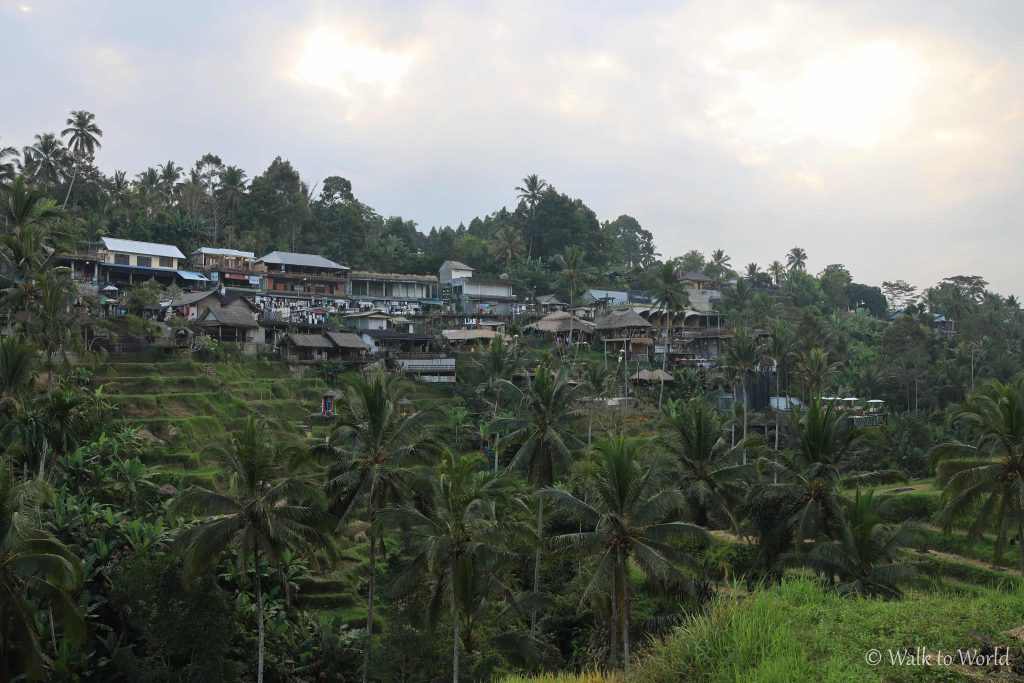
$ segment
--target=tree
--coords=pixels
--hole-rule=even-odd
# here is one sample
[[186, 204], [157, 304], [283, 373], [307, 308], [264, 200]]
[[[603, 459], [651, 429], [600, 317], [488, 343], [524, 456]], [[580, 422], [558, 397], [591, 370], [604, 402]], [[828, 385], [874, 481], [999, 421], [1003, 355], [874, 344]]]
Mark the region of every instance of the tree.
[[731, 257], [728, 256], [723, 249], [717, 249], [712, 252], [711, 257], [704, 269], [706, 274], [711, 277], [718, 279], [726, 279], [730, 272], [730, 267]]
[[593, 421], [595, 409], [602, 404], [602, 400], [610, 395], [614, 387], [615, 379], [614, 373], [602, 364], [593, 362], [587, 364], [583, 370], [582, 387], [590, 401], [588, 409], [588, 421], [587, 444], [592, 444]]
[[61, 137], [68, 137], [68, 148], [74, 153], [82, 157], [91, 157], [95, 155], [95, 150], [101, 148], [100, 139], [104, 132], [95, 124], [95, 114], [84, 110], [72, 111], [66, 122], [67, 127], [61, 131]]
[[630, 662], [630, 644], [629, 633], [633, 599], [629, 568], [632, 563], [649, 579], [660, 580], [679, 578], [673, 562], [693, 564], [673, 543], [682, 539], [706, 542], [706, 531], [686, 522], [667, 521], [673, 513], [685, 507], [685, 499], [678, 490], [666, 485], [671, 479], [671, 467], [664, 459], [656, 459], [645, 465], [642, 456], [646, 443], [634, 437], [619, 436], [598, 440], [594, 447], [592, 461], [580, 469], [577, 483], [582, 495], [577, 496], [564, 489], [548, 488], [541, 492], [542, 497], [584, 526], [584, 531], [559, 535], [551, 539], [551, 547], [560, 550], [573, 550], [595, 558], [591, 578], [584, 590], [581, 604], [603, 592], [609, 595], [612, 608], [610, 634], [612, 666], [618, 665], [617, 640], [621, 637], [624, 667], [628, 673]]
[[[557, 472], [568, 468], [571, 463], [571, 450], [577, 440], [572, 425], [580, 417], [580, 410], [576, 404], [576, 390], [569, 381], [569, 377], [563, 369], [552, 371], [547, 365], [541, 364], [523, 389], [510, 382], [503, 382], [518, 396], [518, 416], [502, 421], [506, 428], [509, 442], [518, 445], [510, 465], [511, 469], [526, 469], [528, 482], [538, 489], [553, 486]], [[537, 525], [537, 546], [535, 556], [533, 590], [539, 594], [544, 524], [544, 498], [538, 499]], [[531, 637], [536, 635], [536, 609], [531, 614]]]
[[254, 585], [258, 616], [257, 682], [263, 682], [265, 641], [265, 612], [261, 580], [261, 561], [264, 557], [279, 566], [284, 550], [308, 550], [325, 541], [317, 526], [325, 501], [322, 489], [310, 475], [289, 474], [286, 469], [293, 452], [277, 445], [265, 421], [250, 414], [242, 431], [231, 439], [230, 446], [218, 456], [222, 485], [215, 490], [194, 484], [183, 492], [172, 505], [172, 515], [194, 517], [198, 522], [181, 532], [174, 545], [183, 554], [185, 574], [189, 579], [219, 560], [228, 549], [235, 549], [244, 567], [252, 560], [251, 577]]
[[377, 371], [369, 380], [357, 375], [348, 378], [344, 394], [336, 403], [337, 417], [322, 455], [330, 456], [328, 491], [331, 497], [332, 509], [339, 519], [338, 528], [346, 524], [357, 505], [365, 505], [367, 518], [370, 524], [369, 541], [366, 643], [364, 650], [363, 682], [368, 680], [372, 643], [378, 548], [383, 542], [382, 531], [378, 522], [379, 513], [390, 503], [404, 499], [406, 468], [427, 452], [431, 444], [431, 431], [438, 418], [437, 413], [429, 410], [407, 413], [400, 405], [408, 389], [399, 376]]
[[502, 225], [495, 233], [492, 239], [491, 250], [494, 255], [505, 258], [505, 268], [506, 272], [510, 272], [513, 259], [522, 256], [525, 252], [526, 246], [520, 231], [509, 225]]
[[[775, 325], [771, 328], [770, 333], [763, 347], [764, 356], [775, 366], [776, 384], [776, 397], [782, 397], [784, 380], [787, 376], [787, 370], [796, 352], [796, 345], [795, 334], [791, 326], [784, 321], [777, 321]], [[772, 407], [775, 414], [775, 436], [774, 447], [777, 452], [779, 445], [781, 408], [777, 405]], [[788, 385], [786, 395], [788, 399]]]
[[530, 174], [522, 180], [522, 185], [515, 188], [517, 192], [517, 197], [526, 202], [531, 211], [531, 216], [535, 215], [535, 210], [545, 190], [549, 188], [548, 183], [536, 174]]
[[767, 271], [771, 276], [776, 287], [780, 287], [784, 278], [786, 270], [782, 263], [775, 259], [768, 267]]
[[787, 253], [786, 260], [787, 266], [790, 271], [799, 270], [804, 270], [806, 266], [807, 254], [805, 250], [799, 247], [794, 247]]
[[[18, 156], [17, 148], [10, 146], [0, 145], [0, 183], [12, 182], [16, 174], [16, 164]], [[12, 158], [14, 161], [7, 161]]]
[[171, 159], [159, 169], [159, 186], [164, 195], [165, 202], [170, 205], [176, 192], [178, 191], [179, 182], [182, 176], [183, 168], [176, 165]]
[[915, 520], [906, 520], [894, 526], [883, 522], [886, 510], [896, 502], [892, 499], [882, 502], [874, 499], [874, 491], [857, 490], [853, 499], [843, 499], [839, 516], [835, 524], [835, 539], [816, 543], [810, 552], [788, 555], [782, 559], [785, 564], [810, 568], [829, 580], [838, 579], [837, 590], [841, 595], [878, 596], [889, 598], [903, 597], [899, 585], [920, 576], [923, 562], [904, 559], [903, 550], [923, 536], [921, 525]]
[[882, 287], [882, 292], [887, 302], [888, 306], [890, 312], [896, 312], [905, 310], [917, 297], [917, 288], [902, 280], [897, 280], [893, 281], [884, 281]]
[[474, 629], [487, 612], [486, 605], [512, 593], [502, 578], [507, 543], [517, 527], [515, 521], [501, 521], [500, 516], [508, 519], [512, 515], [494, 513], [497, 509], [503, 513], [516, 489], [515, 482], [508, 475], [488, 472], [479, 454], [457, 455], [445, 450], [438, 466], [426, 468], [416, 489], [420, 503], [382, 510], [382, 520], [392, 526], [406, 529], [414, 555], [409, 564], [409, 573], [415, 575], [424, 573], [431, 578], [427, 620], [433, 626], [447, 605], [452, 631], [452, 661], [453, 681], [460, 681], [460, 650], [472, 652], [475, 646]]
[[66, 157], [67, 151], [62, 142], [53, 133], [35, 134], [35, 144], [24, 149], [23, 156], [27, 164], [31, 164], [33, 172], [28, 174], [32, 179], [41, 181], [43, 188], [48, 191], [50, 187], [59, 181]]
[[816, 347], [799, 354], [795, 367], [795, 373], [804, 390], [807, 399], [820, 397], [829, 380], [835, 373], [837, 369], [837, 364], [829, 362], [828, 352], [823, 349]]
[[1007, 539], [1016, 530], [1020, 570], [1024, 570], [1024, 455], [1024, 374], [1008, 384], [994, 380], [980, 387], [950, 419], [964, 426], [974, 441], [949, 440], [934, 447], [930, 454], [934, 465], [944, 462], [958, 463], [958, 470], [949, 479], [943, 492], [944, 506], [942, 520], [947, 531], [958, 521], [974, 517], [968, 529], [968, 540], [975, 541], [987, 530], [994, 527], [996, 534], [994, 563], [1000, 561]]
[[852, 283], [852, 277], [847, 268], [841, 264], [829, 264], [818, 276], [820, 285], [826, 304], [834, 310], [845, 311], [850, 307], [849, 290]]
[[[511, 380], [522, 364], [522, 360], [519, 347], [516, 343], [506, 341], [505, 337], [501, 336], [493, 338], [485, 353], [477, 361], [477, 366], [486, 374], [488, 386], [494, 391], [493, 419], [497, 419], [501, 401], [501, 390], [503, 386], [502, 382]], [[500, 450], [496, 439], [494, 446], [494, 472], [498, 471]]]
[[671, 262], [666, 262], [658, 268], [656, 287], [650, 292], [654, 305], [663, 312], [665, 323], [664, 327], [666, 332], [660, 388], [658, 406], [660, 411], [663, 401], [667, 360], [674, 334], [674, 320], [689, 304], [689, 298], [685, 285], [681, 282], [675, 265]]
[[746, 465], [739, 461], [736, 450], [727, 446], [721, 414], [703, 395], [687, 400], [669, 401], [662, 410], [662, 415], [658, 427], [657, 443], [676, 459], [679, 474], [676, 480], [683, 495], [692, 509], [695, 523], [708, 528], [712, 520], [725, 521], [734, 529], [738, 530], [738, 524], [732, 512], [733, 506], [741, 499], [746, 486], [756, 474], [752, 464]]
[[[13, 680], [23, 673], [32, 679], [43, 679], [47, 660], [38, 637], [35, 621], [38, 608], [46, 606], [50, 611], [50, 620], [59, 619], [64, 629], [64, 636], [73, 642], [80, 642], [85, 634], [85, 624], [70, 593], [81, 584], [83, 577], [81, 562], [71, 551], [50, 534], [38, 527], [39, 506], [54, 494], [40, 479], [17, 484], [8, 463], [0, 461], [0, 680]], [[11, 663], [19, 664], [12, 671]]]
[[678, 259], [680, 269], [685, 272], [692, 272], [696, 273], [703, 272], [706, 265], [706, 261], [703, 253], [697, 250], [691, 250]]
[[656, 256], [652, 233], [644, 229], [636, 219], [627, 215], [621, 215], [613, 221], [604, 223], [601, 228], [608, 236], [612, 244], [616, 246], [623, 267], [627, 269], [634, 269], [645, 268], [653, 264]]
[[[741, 328], [734, 333], [732, 342], [722, 355], [720, 360], [722, 368], [728, 373], [734, 386], [739, 385], [740, 389], [740, 398], [743, 408], [743, 439], [747, 439], [748, 423], [747, 396], [746, 387], [747, 381], [756, 379], [761, 354], [759, 350], [756, 338], [752, 336], [745, 330]], [[745, 453], [742, 461], [746, 463]]]

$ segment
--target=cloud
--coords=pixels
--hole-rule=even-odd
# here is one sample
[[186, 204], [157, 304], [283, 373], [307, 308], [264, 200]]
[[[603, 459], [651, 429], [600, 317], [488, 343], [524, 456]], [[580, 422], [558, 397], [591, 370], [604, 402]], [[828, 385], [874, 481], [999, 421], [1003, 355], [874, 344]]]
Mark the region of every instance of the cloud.
[[859, 280], [875, 282], [900, 276], [925, 286], [954, 271], [982, 272], [1003, 292], [1019, 287], [1011, 259], [985, 255], [1020, 253], [1024, 239], [1013, 218], [1021, 213], [1023, 66], [1015, 31], [1024, 10], [993, 14], [982, 1], [955, 11], [926, 2], [706, 2], [643, 5], [408, 1], [387, 4], [230, 2], [213, 6], [122, 6], [109, 3], [21, 13], [13, 4], [3, 16], [20, 26], [0, 54], [22, 67], [15, 84], [53, 83], [7, 117], [4, 141], [58, 126], [67, 110], [90, 102], [107, 134], [99, 163], [133, 172], [170, 157], [184, 164], [210, 150], [256, 174], [277, 154], [288, 157], [313, 182], [336, 172], [352, 179], [357, 195], [381, 210], [431, 225], [456, 224], [515, 201], [513, 186], [533, 171], [594, 207], [603, 219], [630, 212], [652, 231], [663, 255], [725, 247], [736, 261], [766, 264], [797, 243], [809, 251], [813, 270], [844, 261]]

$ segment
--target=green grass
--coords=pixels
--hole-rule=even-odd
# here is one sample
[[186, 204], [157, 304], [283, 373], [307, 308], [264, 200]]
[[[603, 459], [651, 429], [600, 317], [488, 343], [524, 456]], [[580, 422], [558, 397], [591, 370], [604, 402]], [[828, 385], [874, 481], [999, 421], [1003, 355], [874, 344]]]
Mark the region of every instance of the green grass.
[[[843, 598], [804, 577], [736, 598], [723, 598], [714, 603], [707, 614], [689, 622], [639, 660], [631, 679], [651, 683], [686, 680], [719, 681], [774, 681], [816, 680], [821, 682], [963, 680], [963, 673], [951, 669], [892, 666], [887, 651], [926, 646], [930, 651], [981, 647], [986, 639], [1004, 645], [1016, 644], [1005, 632], [1024, 623], [1024, 591], [1008, 593], [971, 586], [965, 593], [957, 588], [933, 592], [913, 591], [901, 601]], [[883, 663], [871, 667], [864, 656], [872, 648], [882, 651]]]

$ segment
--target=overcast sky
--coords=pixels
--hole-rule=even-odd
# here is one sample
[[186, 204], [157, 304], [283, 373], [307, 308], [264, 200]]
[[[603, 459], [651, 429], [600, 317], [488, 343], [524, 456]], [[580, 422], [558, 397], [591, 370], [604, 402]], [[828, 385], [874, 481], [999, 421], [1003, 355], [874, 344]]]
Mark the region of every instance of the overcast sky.
[[912, 0], [785, 2], [412, 2], [186, 2], [0, 0], [3, 109], [0, 142], [22, 146], [38, 132], [60, 131], [69, 109], [93, 110], [105, 134], [97, 162], [105, 170], [138, 171], [171, 158], [186, 168], [208, 151], [256, 176], [277, 154], [289, 159], [309, 182], [337, 173], [352, 180], [356, 195], [382, 213], [416, 221], [420, 228], [464, 222], [515, 202], [514, 185], [533, 172], [593, 207], [603, 221], [628, 212], [651, 231], [663, 256], [724, 247], [738, 270], [752, 260], [764, 266], [796, 244], [808, 250], [810, 271], [839, 261], [863, 283], [902, 278], [924, 287], [949, 274], [983, 274], [1001, 293], [1022, 295], [1024, 129], [1024, 2]]

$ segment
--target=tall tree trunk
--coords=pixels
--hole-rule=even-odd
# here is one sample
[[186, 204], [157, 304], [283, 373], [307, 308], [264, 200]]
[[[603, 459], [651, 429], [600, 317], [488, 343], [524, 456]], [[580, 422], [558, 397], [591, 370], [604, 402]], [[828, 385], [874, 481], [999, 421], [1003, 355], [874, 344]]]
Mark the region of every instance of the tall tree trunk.
[[[376, 563], [377, 541], [376, 534], [371, 531], [370, 538], [368, 593], [367, 604], [366, 639], [364, 651], [364, 662], [362, 676], [363, 683], [367, 683], [369, 675], [373, 628], [374, 602], [376, 575]], [[371, 526], [375, 520], [375, 515], [371, 514]]]
[[74, 183], [77, 176], [78, 167], [76, 163], [74, 172], [65, 198], [61, 208], [65, 209], [67, 205]]
[[1022, 516], [1024, 506], [1019, 504], [1018, 507], [1017, 539], [1019, 562], [1019, 570], [1024, 574], [1024, 516]]
[[458, 683], [460, 676], [460, 631], [459, 618], [455, 593], [455, 579], [453, 570], [452, 574], [451, 597], [450, 603], [452, 623], [453, 643], [452, 659], [453, 673], [453, 683]]
[[[743, 430], [742, 437], [744, 442], [746, 442], [748, 427], [747, 396], [745, 382], [745, 377], [741, 381], [741, 395], [743, 403]], [[746, 447], [744, 446], [742, 454], [742, 464], [747, 464], [747, 460]]]
[[265, 639], [264, 608], [262, 596], [260, 570], [259, 569], [259, 548], [254, 540], [254, 582], [256, 598], [258, 609], [258, 656], [257, 683], [263, 683], [264, 675]]
[[612, 583], [610, 601], [611, 612], [610, 621], [610, 645], [609, 668], [614, 669], [618, 667], [618, 643], [619, 631], [618, 604], [618, 583], [617, 579], [618, 573], [618, 564], [612, 572]]
[[629, 608], [627, 591], [628, 579], [627, 558], [623, 555], [620, 560], [622, 567], [622, 577], [620, 591], [622, 598], [622, 604], [620, 610], [620, 617], [622, 621], [623, 663], [625, 673], [629, 674], [630, 662], [629, 616]]
[[[538, 502], [537, 533], [537, 547], [535, 555], [533, 583], [533, 589], [535, 596], [539, 594], [543, 539], [543, 519], [544, 507], [543, 498], [540, 498]], [[532, 638], [536, 636], [537, 612], [535, 608], [531, 613], [530, 633]]]
[[[662, 369], [663, 373], [667, 373], [667, 360], [669, 349], [669, 344], [671, 337], [670, 331], [666, 337], [663, 356], [663, 362]], [[665, 384], [664, 375], [661, 378], [661, 382], [658, 407], [659, 411], [661, 411], [663, 400]]]

